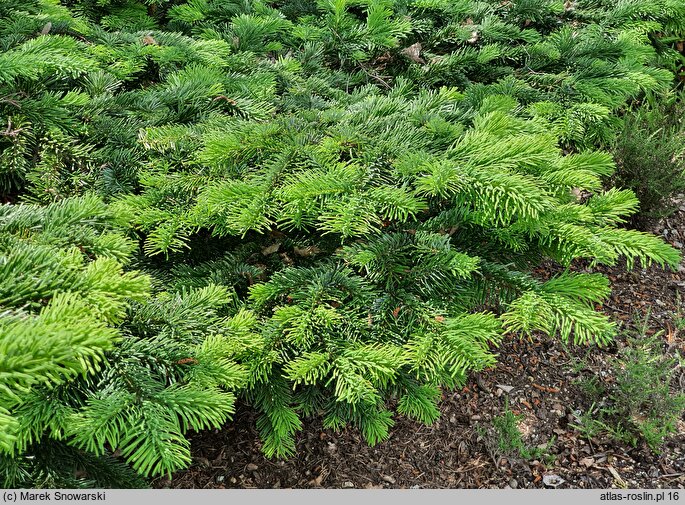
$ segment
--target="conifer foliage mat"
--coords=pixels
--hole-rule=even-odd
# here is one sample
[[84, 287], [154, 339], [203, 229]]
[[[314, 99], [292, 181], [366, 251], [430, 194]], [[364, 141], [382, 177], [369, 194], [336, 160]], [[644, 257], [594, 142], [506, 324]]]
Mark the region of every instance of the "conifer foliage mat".
[[[326, 0], [315, 1], [151, 0], [0, 0], [0, 478], [7, 487], [138, 487], [192, 464], [189, 434], [220, 429], [251, 408], [262, 454], [274, 461], [297, 456], [297, 438], [311, 418], [333, 433], [353, 429], [369, 446], [387, 442], [398, 419], [409, 419], [416, 427], [440, 422], [440, 399], [464, 387], [474, 374], [494, 366], [518, 338], [543, 338], [571, 347], [608, 346], [618, 335], [619, 323], [599, 308], [611, 294], [611, 280], [596, 267], [679, 269], [681, 252], [656, 235], [623, 227], [640, 204], [632, 191], [607, 185], [616, 165], [607, 149], [629, 108], [671, 95], [682, 74], [685, 4], [677, 0], [568, 1]], [[539, 275], [542, 264], [554, 264], [553, 276]], [[568, 268], [585, 261], [590, 271]]]
[[[579, 413], [588, 411], [592, 405], [577, 383], [579, 379], [597, 378], [609, 384], [616, 379], [616, 369], [611, 367], [620, 351], [630, 344], [622, 337], [606, 349], [569, 348], [539, 337], [533, 340], [511, 340], [500, 346], [497, 365], [473, 377], [459, 390], [445, 393], [440, 406], [441, 418], [431, 426], [422, 426], [408, 420], [398, 420], [387, 441], [370, 448], [353, 429], [335, 434], [316, 419], [307, 422], [297, 441], [297, 458], [281, 461], [268, 460], [259, 453], [260, 439], [254, 427], [255, 412], [245, 408], [224, 430], [192, 435], [193, 466], [170, 479], [160, 478], [153, 483], [156, 488], [352, 488], [363, 489], [412, 488], [545, 488], [544, 475], [558, 475], [564, 480], [558, 488], [608, 488], [626, 485], [630, 488], [685, 488], [685, 419], [657, 454], [642, 443], [635, 447], [601, 435], [587, 441], [573, 427]], [[635, 328], [649, 313], [650, 331], [669, 327], [671, 331], [659, 337], [664, 356], [676, 357], [685, 355], [685, 334], [675, 326], [683, 315], [682, 296], [685, 292], [685, 265], [675, 272], [653, 267], [630, 272], [621, 265], [600, 269], [612, 279], [613, 292], [603, 309], [627, 328]], [[493, 433], [485, 430], [508, 406], [522, 418], [517, 426], [526, 445], [548, 447], [547, 458], [523, 460], [520, 455], [499, 453]], [[651, 231], [668, 236], [671, 242], [682, 248], [685, 237], [685, 197], [675, 217], [658, 222]], [[680, 368], [673, 381], [673, 391], [685, 391], [685, 370]], [[553, 275], [554, 266], [544, 265], [540, 275]], [[584, 369], [574, 371], [572, 364], [584, 360]], [[508, 394], [497, 386], [511, 387]], [[610, 471], [614, 468], [622, 482]], [[581, 270], [587, 265], [574, 265]]]

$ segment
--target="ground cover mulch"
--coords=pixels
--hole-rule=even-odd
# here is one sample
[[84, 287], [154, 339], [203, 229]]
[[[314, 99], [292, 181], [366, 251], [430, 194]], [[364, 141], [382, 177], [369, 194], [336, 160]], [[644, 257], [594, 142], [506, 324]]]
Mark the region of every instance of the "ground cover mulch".
[[[557, 488], [685, 488], [685, 423], [681, 418], [676, 435], [669, 438], [657, 455], [644, 444], [634, 447], [607, 437], [585, 438], [573, 427], [592, 402], [579, 386], [579, 379], [595, 377], [602, 381], [611, 381], [611, 362], [627, 342], [624, 335], [605, 348], [564, 346], [560, 341], [536, 336], [531, 340], [508, 339], [500, 346], [498, 366], [473, 376], [463, 389], [443, 394], [440, 419], [429, 427], [398, 417], [388, 440], [370, 448], [354, 428], [337, 433], [323, 427], [320, 419], [308, 419], [298, 436], [296, 456], [284, 461], [267, 459], [260, 453], [260, 441], [255, 427], [256, 413], [240, 405], [237, 416], [222, 429], [191, 435], [193, 462], [191, 468], [173, 475], [172, 479], [157, 479], [152, 485], [162, 488]], [[607, 274], [612, 282], [612, 295], [602, 309], [627, 329], [647, 320], [651, 332], [662, 330], [663, 352], [673, 356], [685, 356], [685, 328], [678, 328], [678, 322], [685, 318], [685, 263], [676, 272], [655, 266], [627, 271], [624, 265], [591, 269], [579, 264], [574, 267], [580, 271], [598, 271]], [[544, 448], [540, 459], [524, 459], [516, 455], [501, 453], [491, 423], [508, 407], [523, 418], [518, 427], [527, 446]], [[651, 230], [682, 250], [685, 242], [685, 198], [681, 197], [676, 214], [655, 224]], [[685, 368], [678, 368], [672, 388], [685, 390]], [[548, 264], [537, 273], [542, 276], [554, 274], [554, 267]]]

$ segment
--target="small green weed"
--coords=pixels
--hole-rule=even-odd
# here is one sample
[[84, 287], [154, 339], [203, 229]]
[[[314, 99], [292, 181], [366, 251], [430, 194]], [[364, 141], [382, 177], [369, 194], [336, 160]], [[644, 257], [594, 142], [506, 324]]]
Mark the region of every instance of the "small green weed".
[[682, 297], [679, 292], [676, 292], [676, 312], [674, 316], [674, 323], [675, 327], [674, 329], [677, 335], [681, 332], [685, 332], [685, 307], [683, 307]]
[[536, 459], [547, 462], [552, 462], [555, 457], [549, 454], [549, 450], [552, 446], [555, 440], [553, 437], [544, 447], [535, 447], [529, 446], [524, 443], [522, 435], [518, 425], [524, 418], [524, 416], [515, 414], [510, 408], [507, 401], [503, 415], [495, 417], [492, 422], [497, 434], [499, 451], [508, 455], [515, 455], [527, 460], [532, 460]]
[[588, 439], [592, 439], [609, 429], [607, 425], [598, 420], [597, 415], [600, 410], [594, 402], [587, 411], [579, 414], [577, 417], [577, 424], [570, 424], [570, 426], [578, 431], [581, 436]]
[[593, 376], [578, 382], [584, 394], [594, 402], [586, 412], [578, 416], [578, 422], [572, 426], [587, 438], [593, 438], [601, 434], [606, 434], [615, 439], [636, 446], [642, 439], [653, 451], [658, 452], [666, 437], [675, 432], [677, 428], [677, 422], [685, 410], [685, 394], [672, 392], [670, 386], [677, 363], [676, 359], [665, 357], [660, 348], [663, 331], [659, 332], [652, 336], [646, 336], [646, 324], [641, 327], [637, 337], [628, 339], [628, 344], [622, 351], [609, 373], [615, 379], [611, 382], [603, 382]]

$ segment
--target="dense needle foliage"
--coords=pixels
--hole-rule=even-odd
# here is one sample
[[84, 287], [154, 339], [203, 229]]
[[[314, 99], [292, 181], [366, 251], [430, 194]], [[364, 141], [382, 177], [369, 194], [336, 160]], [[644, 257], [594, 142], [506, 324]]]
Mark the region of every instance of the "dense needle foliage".
[[469, 373], [495, 364], [497, 343], [506, 335], [539, 332], [577, 344], [606, 343], [615, 333], [614, 323], [594, 309], [610, 292], [609, 280], [598, 274], [563, 274], [543, 283], [529, 273], [545, 258], [567, 266], [578, 258], [609, 265], [621, 261], [677, 266], [680, 254], [658, 238], [620, 226], [639, 208], [632, 190], [602, 186], [616, 168], [610, 154], [601, 150], [612, 142], [631, 104], [671, 93], [680, 60], [676, 42], [685, 36], [685, 5], [679, 0], [566, 1], [384, 0], [257, 1], [0, 0], [0, 353], [0, 476], [5, 486], [139, 486], [139, 476], [166, 475], [191, 463], [186, 431], [220, 427], [231, 417], [237, 395], [261, 413], [257, 423], [267, 456], [292, 456], [303, 416], [320, 415], [329, 428], [355, 425], [372, 445], [386, 438], [395, 412], [429, 424], [437, 418], [441, 389], [461, 385]]

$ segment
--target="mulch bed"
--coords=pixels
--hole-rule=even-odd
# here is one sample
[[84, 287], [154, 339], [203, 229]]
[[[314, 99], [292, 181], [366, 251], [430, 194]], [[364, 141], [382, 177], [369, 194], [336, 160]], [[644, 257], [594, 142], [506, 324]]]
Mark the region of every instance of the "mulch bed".
[[[266, 459], [260, 452], [260, 440], [255, 428], [256, 413], [240, 405], [236, 418], [222, 429], [192, 435], [193, 464], [189, 469], [174, 474], [172, 479], [157, 479], [152, 485], [161, 488], [538, 488], [554, 486], [561, 488], [685, 488], [685, 423], [682, 419], [677, 433], [665, 442], [659, 455], [644, 445], [633, 447], [605, 437], [586, 440], [570, 425], [577, 423], [579, 414], [587, 411], [591, 402], [577, 385], [578, 379], [592, 376], [611, 381], [609, 364], [626, 341], [623, 335], [606, 348], [565, 346], [557, 340], [544, 338], [506, 340], [500, 347], [498, 366], [473, 376], [462, 390], [444, 393], [441, 405], [442, 417], [430, 427], [399, 417], [387, 441], [370, 448], [354, 428], [337, 433], [323, 428], [320, 418], [307, 420], [298, 436], [296, 456], [284, 461]], [[685, 264], [676, 272], [654, 266], [626, 271], [624, 266], [594, 268], [610, 277], [614, 291], [602, 309], [627, 329], [649, 315], [650, 332], [660, 330], [665, 354], [685, 356], [685, 329], [677, 329], [678, 318], [685, 318]], [[492, 419], [503, 414], [507, 405], [524, 419], [518, 424], [525, 443], [530, 447], [547, 446], [548, 459], [531, 461], [500, 452], [493, 436]], [[679, 212], [655, 225], [651, 230], [682, 250], [685, 239], [685, 199], [681, 200]], [[674, 389], [685, 390], [685, 368], [677, 371]], [[561, 480], [549, 481], [553, 475]], [[589, 271], [580, 264], [577, 269]]]

